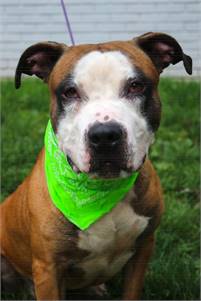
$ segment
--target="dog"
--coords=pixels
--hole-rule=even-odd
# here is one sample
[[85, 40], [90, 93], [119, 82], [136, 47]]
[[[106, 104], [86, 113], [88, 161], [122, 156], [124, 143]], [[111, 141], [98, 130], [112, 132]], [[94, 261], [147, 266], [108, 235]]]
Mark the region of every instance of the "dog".
[[192, 74], [192, 59], [184, 53], [178, 42], [172, 37], [163, 33], [150, 32], [128, 41], [118, 41], [96, 44], [81, 45], [69, 47], [64, 44], [53, 42], [42, 42], [29, 47], [22, 55], [17, 66], [15, 80], [16, 89], [21, 86], [21, 74], [35, 75], [48, 84], [50, 95], [50, 119], [53, 131], [58, 142], [58, 146], [76, 175], [84, 174], [93, 179], [102, 179], [107, 182], [117, 179], [126, 179], [133, 173], [137, 173], [137, 179], [126, 195], [109, 210], [83, 230], [69, 219], [54, 205], [48, 187], [45, 172], [45, 159], [46, 149], [42, 149], [31, 172], [20, 186], [1, 205], [1, 236], [2, 260], [5, 272], [2, 277], [4, 288], [9, 287], [9, 281], [19, 275], [33, 284], [37, 300], [64, 300], [69, 290], [77, 290], [89, 287], [98, 287], [106, 282], [119, 272], [123, 270], [123, 300], [139, 300], [141, 293], [146, 269], [154, 247], [154, 233], [159, 224], [164, 208], [162, 192], [160, 181], [148, 156], [148, 152], [160, 123], [161, 113], [161, 105], [157, 88], [161, 72], [171, 64], [176, 64], [182, 61], [187, 73]]

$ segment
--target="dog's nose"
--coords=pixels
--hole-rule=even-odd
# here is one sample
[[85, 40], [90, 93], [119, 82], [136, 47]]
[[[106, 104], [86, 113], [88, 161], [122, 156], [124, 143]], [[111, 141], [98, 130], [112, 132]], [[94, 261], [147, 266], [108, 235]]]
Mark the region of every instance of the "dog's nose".
[[109, 122], [105, 123], [97, 123], [92, 126], [89, 130], [88, 132], [89, 146], [98, 151], [99, 150], [105, 151], [110, 149], [110, 150], [117, 146], [122, 142], [123, 132], [120, 125], [118, 123], [112, 122]]

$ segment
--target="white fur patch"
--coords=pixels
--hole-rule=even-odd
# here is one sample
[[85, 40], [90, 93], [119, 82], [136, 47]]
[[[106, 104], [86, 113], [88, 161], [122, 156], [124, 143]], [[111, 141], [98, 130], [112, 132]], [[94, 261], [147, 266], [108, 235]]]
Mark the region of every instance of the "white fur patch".
[[75, 104], [70, 107], [67, 105], [65, 113], [59, 121], [57, 135], [60, 148], [67, 154], [68, 154], [79, 169], [84, 172], [88, 172], [90, 168], [90, 157], [86, 143], [85, 136], [91, 125], [98, 121], [104, 123], [113, 120], [121, 124], [127, 133], [127, 141], [129, 156], [127, 166], [135, 170], [141, 166], [144, 157], [148, 152], [149, 147], [153, 140], [153, 134], [148, 128], [146, 118], [140, 113], [140, 104], [144, 97], [137, 97], [131, 101], [121, 96], [121, 90], [126, 80], [135, 77], [135, 69], [127, 57], [119, 51], [110, 51], [106, 52], [92, 51], [81, 58], [77, 63], [74, 69], [74, 81], [78, 88], [84, 96], [80, 104]]
[[111, 211], [94, 224], [88, 229], [79, 233], [79, 240], [78, 247], [85, 250], [89, 251], [90, 255], [85, 258], [79, 265], [86, 272], [85, 281], [89, 283], [97, 279], [109, 279], [122, 269], [122, 268], [134, 253], [134, 247], [136, 238], [143, 232], [148, 224], [149, 218], [144, 216], [137, 215], [128, 203], [121, 202]]

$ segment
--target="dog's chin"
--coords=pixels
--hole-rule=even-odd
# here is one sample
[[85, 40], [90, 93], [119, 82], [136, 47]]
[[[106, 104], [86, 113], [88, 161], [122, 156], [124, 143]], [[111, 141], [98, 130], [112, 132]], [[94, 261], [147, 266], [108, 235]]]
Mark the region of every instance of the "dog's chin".
[[125, 178], [131, 175], [131, 172], [127, 172], [123, 170], [122, 170], [118, 172], [112, 172], [112, 171], [101, 173], [103, 172], [91, 172], [89, 173], [89, 177], [93, 179], [112, 179]]
[[105, 169], [107, 170], [102, 171], [104, 170], [97, 171], [95, 172], [93, 171], [89, 172], [89, 176], [92, 178], [97, 179], [113, 179], [120, 178], [121, 176], [121, 171], [113, 170], [109, 170]]
[[132, 169], [131, 168], [127, 168], [126, 164], [121, 164], [123, 165], [118, 164], [118, 162], [114, 163], [116, 162], [105, 161], [107, 162], [102, 162], [99, 164], [95, 165], [91, 165], [91, 167], [89, 171], [89, 176], [92, 178], [108, 179], [112, 179], [128, 177], [132, 173]]

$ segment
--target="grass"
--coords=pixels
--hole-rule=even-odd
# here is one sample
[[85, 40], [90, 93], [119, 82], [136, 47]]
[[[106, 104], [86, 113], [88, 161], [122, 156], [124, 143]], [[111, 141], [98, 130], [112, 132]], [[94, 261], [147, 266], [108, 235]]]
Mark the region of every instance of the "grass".
[[[157, 232], [157, 241], [154, 255], [150, 264], [144, 287], [143, 296], [144, 300], [200, 300], [200, 284], [199, 215], [199, 83], [195, 81], [188, 81], [172, 79], [162, 79], [160, 85], [160, 93], [163, 106], [163, 110], [161, 126], [157, 134], [156, 141], [152, 148], [150, 156], [161, 179], [166, 205], [166, 210], [160, 226]], [[20, 90], [15, 90], [11, 80], [2, 80], [2, 87], [2, 195], [2, 199], [14, 190], [30, 171], [43, 144], [43, 136], [48, 117], [48, 91], [46, 86], [37, 79], [25, 79]], [[112, 298], [118, 298], [120, 293], [120, 275], [110, 287]]]

